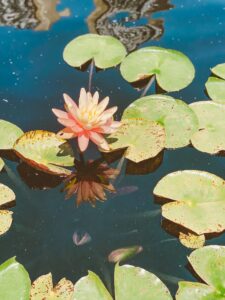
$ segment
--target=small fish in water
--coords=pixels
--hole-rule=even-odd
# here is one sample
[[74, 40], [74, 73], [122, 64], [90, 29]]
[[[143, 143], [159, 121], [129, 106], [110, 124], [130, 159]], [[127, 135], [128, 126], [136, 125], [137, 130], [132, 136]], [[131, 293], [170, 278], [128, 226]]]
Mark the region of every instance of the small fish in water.
[[138, 187], [136, 186], [125, 186], [120, 188], [119, 187], [116, 191], [116, 194], [112, 197], [122, 196], [130, 194], [135, 192], [138, 191]]
[[76, 246], [81, 246], [86, 244], [90, 242], [91, 242], [92, 238], [91, 237], [87, 232], [80, 230], [76, 230], [73, 235], [73, 241]]
[[115, 263], [124, 261], [131, 258], [140, 253], [143, 251], [143, 247], [141, 246], [131, 246], [133, 247], [122, 248], [115, 250], [110, 253], [108, 257], [108, 261], [111, 262]]

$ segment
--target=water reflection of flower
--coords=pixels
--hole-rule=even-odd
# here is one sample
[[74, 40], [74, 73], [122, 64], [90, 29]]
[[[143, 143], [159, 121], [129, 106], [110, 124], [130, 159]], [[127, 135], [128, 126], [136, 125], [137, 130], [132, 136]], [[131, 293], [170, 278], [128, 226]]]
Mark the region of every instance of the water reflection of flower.
[[95, 161], [91, 160], [83, 162], [76, 160], [75, 164], [76, 166], [76, 171], [66, 179], [64, 191], [66, 191], [66, 199], [70, 198], [74, 194], [78, 195], [76, 199], [77, 206], [84, 202], [88, 202], [95, 206], [97, 200], [104, 201], [107, 199], [106, 194], [106, 190], [112, 193], [116, 192], [111, 180], [115, 178], [119, 174], [119, 170], [110, 167], [100, 159]]

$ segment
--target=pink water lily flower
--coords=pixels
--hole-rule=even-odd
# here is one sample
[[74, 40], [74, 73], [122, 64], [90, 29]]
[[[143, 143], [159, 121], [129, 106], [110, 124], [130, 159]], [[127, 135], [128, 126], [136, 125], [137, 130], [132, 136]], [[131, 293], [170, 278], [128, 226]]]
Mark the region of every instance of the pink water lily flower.
[[78, 142], [79, 148], [82, 152], [86, 150], [88, 146], [90, 140], [103, 150], [109, 150], [109, 146], [103, 135], [113, 133], [120, 126], [120, 122], [114, 121], [113, 118], [114, 113], [117, 111], [117, 107], [113, 107], [109, 109], [105, 110], [109, 102], [109, 97], [104, 98], [100, 103], [99, 100], [99, 93], [97, 92], [92, 96], [91, 92], [86, 92], [84, 88], [82, 88], [80, 93], [79, 102], [79, 106], [66, 94], [64, 94], [65, 106], [66, 112], [58, 109], [52, 109], [53, 113], [57, 116], [59, 123], [65, 126], [63, 130], [58, 133], [59, 136], [66, 139], [78, 138]]

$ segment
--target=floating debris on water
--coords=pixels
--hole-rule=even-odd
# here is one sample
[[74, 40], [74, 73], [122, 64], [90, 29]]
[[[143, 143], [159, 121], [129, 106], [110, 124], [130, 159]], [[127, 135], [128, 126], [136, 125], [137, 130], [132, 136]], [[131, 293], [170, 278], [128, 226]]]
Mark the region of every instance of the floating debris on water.
[[91, 236], [86, 232], [82, 230], [76, 230], [73, 235], [73, 241], [76, 246], [81, 246], [91, 242], [92, 240]]
[[125, 187], [118, 188], [116, 193], [113, 197], [113, 198], [119, 196], [123, 196], [131, 194], [137, 191], [138, 191], [138, 187], [136, 186], [123, 186]]
[[108, 261], [111, 262], [115, 263], [124, 261], [131, 258], [140, 253], [143, 251], [143, 247], [141, 246], [131, 246], [133, 247], [122, 248], [115, 250], [114, 250], [110, 253], [108, 257]]

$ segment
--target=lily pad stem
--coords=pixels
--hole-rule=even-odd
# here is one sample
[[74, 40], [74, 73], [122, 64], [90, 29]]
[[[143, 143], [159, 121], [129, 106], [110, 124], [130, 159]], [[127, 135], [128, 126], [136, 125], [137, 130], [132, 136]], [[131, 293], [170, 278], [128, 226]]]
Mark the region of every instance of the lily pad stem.
[[89, 83], [88, 88], [89, 92], [91, 92], [92, 84], [93, 75], [94, 69], [95, 63], [94, 65], [94, 61], [93, 59], [90, 65], [89, 76]]
[[155, 80], [155, 75], [153, 75], [150, 79], [147, 85], [143, 91], [141, 95], [141, 97], [147, 96], [146, 95], [147, 93], [150, 88]]

